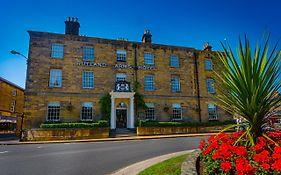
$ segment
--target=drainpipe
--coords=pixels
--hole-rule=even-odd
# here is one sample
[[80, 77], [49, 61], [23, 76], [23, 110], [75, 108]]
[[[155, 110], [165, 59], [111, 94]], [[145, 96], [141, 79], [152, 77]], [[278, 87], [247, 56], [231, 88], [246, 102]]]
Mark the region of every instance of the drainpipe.
[[199, 82], [199, 78], [198, 65], [198, 61], [199, 57], [197, 52], [195, 52], [194, 55], [195, 71], [196, 86], [197, 94], [198, 109], [199, 121], [200, 122], [202, 122], [201, 113], [200, 97], [200, 93]]
[[[134, 51], [134, 67], [135, 81], [134, 83], [137, 83], [138, 81], [138, 72], [137, 57], [137, 44], [134, 43], [133, 45]], [[135, 98], [135, 116], [138, 116], [138, 109], [137, 105], [138, 107], [137, 102], [137, 101]], [[134, 91], [136, 91], [135, 88]]]

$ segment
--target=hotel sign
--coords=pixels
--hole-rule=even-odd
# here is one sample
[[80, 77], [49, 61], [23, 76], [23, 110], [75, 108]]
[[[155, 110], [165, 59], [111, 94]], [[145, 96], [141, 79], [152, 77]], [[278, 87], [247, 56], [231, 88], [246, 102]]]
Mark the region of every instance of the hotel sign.
[[[93, 62], [79, 61], [77, 63], [78, 66], [82, 66], [99, 67], [104, 68], [112, 66], [113, 68], [118, 69], [134, 69], [135, 67], [135, 66], [128, 64], [118, 64], [110, 65], [106, 63], [97, 63]], [[138, 67], [137, 65], [137, 69], [142, 70], [156, 70], [156, 67], [154, 66], [143, 65], [139, 65]]]

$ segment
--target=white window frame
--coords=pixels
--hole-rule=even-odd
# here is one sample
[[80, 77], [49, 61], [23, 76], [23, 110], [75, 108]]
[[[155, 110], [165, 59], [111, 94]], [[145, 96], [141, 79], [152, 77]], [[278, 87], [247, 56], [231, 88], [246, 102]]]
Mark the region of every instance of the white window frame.
[[181, 90], [180, 76], [172, 76], [171, 79], [171, 92], [180, 92]]
[[147, 91], [154, 91], [155, 90], [155, 86], [154, 77], [153, 75], [146, 75], [148, 76], [144, 76], [144, 90]]
[[175, 55], [171, 55], [170, 58], [170, 67], [179, 68], [180, 66], [180, 64], [179, 57]]
[[63, 58], [64, 56], [64, 46], [65, 45], [61, 44], [54, 43], [53, 45], [52, 43], [51, 50], [51, 58]]
[[209, 94], [214, 94], [216, 92], [215, 89], [215, 84], [214, 79], [210, 78], [209, 77], [206, 81], [207, 91]]
[[[60, 102], [48, 102], [47, 108], [46, 121], [54, 121], [52, 122], [60, 121]], [[51, 114], [55, 114], [53, 116], [49, 115]], [[54, 111], [51, 111], [52, 110]]]
[[218, 120], [217, 110], [217, 106], [215, 104], [209, 103], [208, 106], [208, 117], [210, 121], [213, 120]]
[[213, 64], [211, 59], [206, 59], [204, 63], [205, 63], [205, 70], [209, 71], [212, 70], [213, 70]]
[[[93, 89], [94, 87], [94, 72], [92, 71], [83, 71], [82, 76], [82, 88], [85, 89]], [[87, 74], [89, 75], [86, 75]], [[91, 74], [93, 75], [90, 75]]]
[[16, 101], [14, 99], [11, 104], [11, 112], [15, 112], [16, 110]]
[[49, 87], [54, 88], [61, 88], [62, 86], [62, 70], [60, 69], [52, 69], [51, 68], [50, 73], [49, 77], [50, 75], [49, 82]]
[[150, 52], [144, 52], [144, 64], [147, 65], [154, 65], [155, 63], [154, 58], [154, 54], [153, 54]]
[[127, 54], [126, 50], [117, 50], [116, 53], [116, 59], [117, 61], [126, 62], [127, 58]]
[[15, 89], [13, 90], [12, 91], [12, 96], [17, 96], [17, 90]]
[[124, 73], [117, 73], [116, 76], [116, 82], [119, 81], [126, 81], [127, 79], [127, 75]]
[[94, 61], [94, 48], [93, 47], [85, 46], [83, 48], [83, 60], [86, 61]]
[[145, 111], [145, 120], [151, 120], [149, 121], [154, 120], [155, 120], [155, 107], [154, 103], [145, 103], [147, 107], [147, 109]]
[[[182, 120], [182, 108], [180, 104], [176, 103], [175, 103], [173, 104], [172, 105], [172, 120]], [[180, 112], [180, 118], [174, 116], [178, 116], [178, 112]]]
[[[94, 117], [93, 110], [93, 102], [83, 102], [81, 105], [80, 120], [83, 121], [93, 121], [93, 115]], [[90, 113], [90, 118], [83, 118], [87, 116], [83, 116], [85, 115], [89, 115]]]

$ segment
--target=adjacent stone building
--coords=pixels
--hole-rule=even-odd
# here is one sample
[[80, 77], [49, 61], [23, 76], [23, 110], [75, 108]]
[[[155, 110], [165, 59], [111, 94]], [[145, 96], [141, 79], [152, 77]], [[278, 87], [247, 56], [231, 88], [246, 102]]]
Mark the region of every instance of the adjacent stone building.
[[0, 78], [0, 131], [15, 130], [17, 129], [17, 133], [19, 133], [20, 128], [21, 124], [21, 117], [23, 113], [24, 103], [24, 89], [13, 83], [1, 77]]
[[[152, 43], [152, 35], [149, 30], [145, 30], [141, 42], [135, 42], [122, 39], [113, 40], [79, 35], [79, 29], [80, 25], [77, 19], [71, 18], [65, 21], [66, 27], [65, 34], [60, 34], [44, 32], [28, 31], [30, 38], [26, 87], [25, 110], [25, 128], [35, 128], [45, 121], [61, 121], [65, 122], [80, 121], [96, 121], [102, 117], [100, 110], [99, 100], [106, 92], [111, 94], [111, 104], [110, 124], [111, 129], [120, 128], [135, 128], [137, 119], [142, 119], [162, 121], [193, 121], [226, 120], [228, 116], [224, 111], [214, 105], [209, 95], [216, 93], [216, 81], [214, 77], [214, 71], [219, 71], [219, 65], [216, 53], [211, 51], [211, 46], [205, 45], [204, 50], [197, 50], [193, 48], [156, 44]], [[136, 81], [140, 83], [139, 93], [143, 95], [147, 109], [137, 109], [135, 103], [135, 93], [133, 88]]]

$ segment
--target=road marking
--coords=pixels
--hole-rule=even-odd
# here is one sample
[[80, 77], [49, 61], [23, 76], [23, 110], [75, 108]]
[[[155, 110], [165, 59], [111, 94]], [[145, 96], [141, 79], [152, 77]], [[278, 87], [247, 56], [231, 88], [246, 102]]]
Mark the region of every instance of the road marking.
[[41, 146], [36, 147], [39, 149], [43, 147]]
[[9, 152], [7, 151], [2, 151], [4, 152], [0, 152], [0, 154], [3, 154]]

